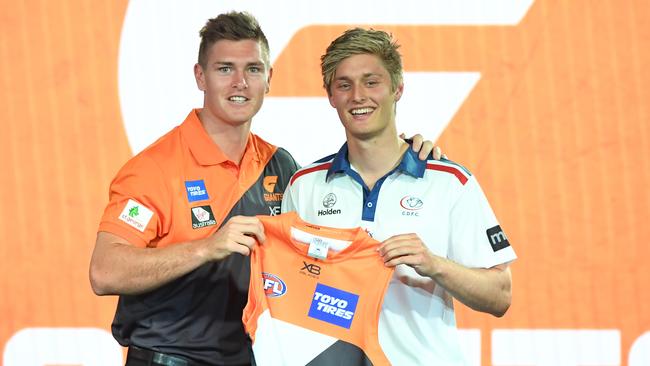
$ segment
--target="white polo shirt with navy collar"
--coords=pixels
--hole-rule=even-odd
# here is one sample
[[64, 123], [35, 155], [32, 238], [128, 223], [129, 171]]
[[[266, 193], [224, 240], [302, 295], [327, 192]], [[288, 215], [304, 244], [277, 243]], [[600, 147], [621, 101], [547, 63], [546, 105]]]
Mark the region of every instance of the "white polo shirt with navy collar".
[[[296, 211], [303, 220], [319, 225], [343, 228], [363, 227], [379, 242], [398, 234], [416, 233], [432, 253], [471, 268], [488, 268], [515, 260], [517, 256], [509, 243], [476, 179], [466, 169], [446, 159], [421, 161], [411, 149], [407, 149], [397, 167], [376, 182], [371, 191], [348, 161], [347, 143], [337, 153], [320, 160], [296, 172], [285, 192], [282, 207], [283, 212]], [[385, 296], [379, 324], [379, 340], [383, 350], [393, 365], [465, 365], [457, 331], [452, 296], [430, 278], [418, 275], [410, 266], [398, 265]]]

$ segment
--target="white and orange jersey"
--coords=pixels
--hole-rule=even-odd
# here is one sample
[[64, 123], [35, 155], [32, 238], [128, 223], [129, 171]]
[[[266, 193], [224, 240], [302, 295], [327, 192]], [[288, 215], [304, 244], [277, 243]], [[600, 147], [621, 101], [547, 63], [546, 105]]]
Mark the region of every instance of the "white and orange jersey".
[[271, 217], [260, 217], [265, 227], [266, 241], [255, 248], [251, 256], [251, 276], [248, 299], [243, 315], [243, 322], [246, 330], [253, 342], [253, 351], [257, 365], [330, 365], [334, 364], [357, 365], [388, 365], [388, 361], [380, 347], [378, 339], [378, 321], [384, 295], [393, 270], [385, 266], [376, 250], [378, 243], [362, 229], [337, 229], [309, 224], [301, 220], [295, 212]]

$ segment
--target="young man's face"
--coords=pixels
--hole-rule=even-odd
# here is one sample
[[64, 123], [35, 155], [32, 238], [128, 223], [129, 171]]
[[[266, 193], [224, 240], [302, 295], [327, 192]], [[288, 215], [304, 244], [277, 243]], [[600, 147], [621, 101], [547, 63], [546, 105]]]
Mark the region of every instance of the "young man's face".
[[349, 57], [340, 62], [336, 69], [330, 89], [329, 103], [337, 110], [340, 119], [346, 130], [348, 138], [352, 137], [363, 140], [371, 139], [387, 131], [388, 126], [394, 127], [395, 115], [395, 103], [402, 95], [403, 86], [401, 83], [395, 90], [391, 92], [391, 79], [389, 74], [378, 57], [370, 54], [362, 54]]
[[197, 64], [194, 69], [196, 81], [200, 90], [204, 91], [204, 111], [213, 120], [230, 125], [238, 125], [249, 123], [262, 106], [264, 96], [268, 91], [272, 71], [265, 66], [261, 45], [256, 40], [243, 40], [237, 41], [221, 40], [216, 42], [209, 48], [206, 67], [204, 68]]

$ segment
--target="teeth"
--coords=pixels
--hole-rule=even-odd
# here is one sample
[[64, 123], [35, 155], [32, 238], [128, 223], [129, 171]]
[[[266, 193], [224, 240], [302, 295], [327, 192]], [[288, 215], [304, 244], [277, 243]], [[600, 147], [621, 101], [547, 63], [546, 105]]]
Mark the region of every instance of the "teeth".
[[360, 108], [351, 110], [351, 114], [356, 115], [358, 115], [370, 113], [373, 111], [373, 108], [367, 107], [365, 108]]
[[229, 100], [238, 103], [242, 103], [248, 100], [248, 99], [242, 96], [233, 96], [229, 98]]

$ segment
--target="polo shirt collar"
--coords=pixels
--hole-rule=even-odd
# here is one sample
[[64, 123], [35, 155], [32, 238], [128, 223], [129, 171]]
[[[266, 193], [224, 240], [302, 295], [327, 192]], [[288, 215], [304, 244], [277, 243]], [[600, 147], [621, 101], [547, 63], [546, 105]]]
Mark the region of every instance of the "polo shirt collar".
[[[398, 166], [391, 172], [389, 174], [393, 172], [398, 171], [405, 173], [417, 178], [422, 178], [426, 169], [426, 162], [419, 159], [418, 154], [414, 152], [411, 148], [408, 148], [404, 154]], [[332, 163], [327, 173], [326, 178], [328, 180], [336, 174], [341, 173], [347, 174], [352, 168], [348, 158], [348, 146], [346, 141], [335, 155], [332, 161]]]
[[[191, 153], [196, 160], [201, 165], [215, 165], [223, 163], [229, 160], [225, 154], [221, 150], [212, 140], [203, 127], [198, 116], [199, 109], [193, 109], [186, 118], [184, 122], [180, 125], [181, 134]], [[246, 148], [242, 162], [250, 160], [260, 161], [257, 147], [250, 133], [249, 134]]]

